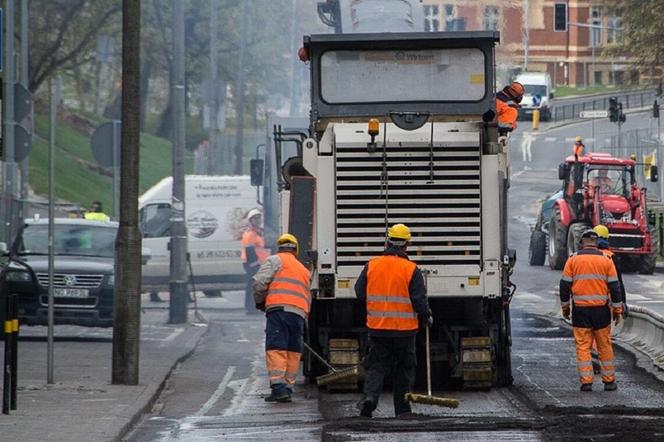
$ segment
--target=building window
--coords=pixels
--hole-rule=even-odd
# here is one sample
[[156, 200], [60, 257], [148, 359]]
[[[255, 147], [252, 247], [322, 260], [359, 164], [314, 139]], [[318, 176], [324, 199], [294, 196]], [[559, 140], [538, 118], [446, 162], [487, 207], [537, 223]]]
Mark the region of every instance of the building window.
[[490, 7], [485, 7], [484, 12], [483, 26], [484, 30], [494, 31], [498, 31], [499, 29], [500, 15], [498, 7], [492, 6], [488, 6]]
[[621, 33], [620, 29], [622, 25], [621, 18], [614, 15], [610, 15], [607, 20], [607, 43], [618, 43], [621, 37]]
[[424, 5], [424, 16], [425, 32], [436, 32], [440, 30], [440, 13], [438, 5]]
[[590, 28], [589, 39], [590, 39], [589, 44], [590, 47], [596, 47], [601, 46], [601, 33], [602, 13], [601, 6], [595, 5], [591, 7], [590, 17], [592, 26], [598, 26]]
[[444, 5], [444, 9], [445, 31], [456, 31], [458, 26], [456, 20], [456, 6], [449, 4]]

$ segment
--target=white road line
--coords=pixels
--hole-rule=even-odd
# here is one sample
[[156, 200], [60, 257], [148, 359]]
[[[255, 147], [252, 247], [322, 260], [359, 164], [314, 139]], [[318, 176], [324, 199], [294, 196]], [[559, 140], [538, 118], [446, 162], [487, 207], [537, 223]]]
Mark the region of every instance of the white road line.
[[236, 367], [234, 366], [230, 366], [227, 371], [225, 375], [219, 384], [216, 390], [203, 406], [199, 409], [195, 416], [203, 416], [214, 406], [217, 401], [225, 391], [229, 382], [234, 374]]
[[555, 137], [547, 137], [543, 140], [546, 142], [554, 142], [558, 139]]

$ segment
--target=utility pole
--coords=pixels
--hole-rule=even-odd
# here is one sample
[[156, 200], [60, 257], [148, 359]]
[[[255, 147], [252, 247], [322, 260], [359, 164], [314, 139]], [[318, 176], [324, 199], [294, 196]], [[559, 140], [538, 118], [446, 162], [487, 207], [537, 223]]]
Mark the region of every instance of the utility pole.
[[523, 35], [524, 57], [524, 71], [528, 71], [529, 55], [529, 22], [528, 18], [529, 12], [529, 0], [523, 0]]
[[290, 103], [289, 116], [294, 117], [298, 115], [299, 95], [299, 78], [298, 71], [300, 66], [300, 62], [297, 54], [298, 50], [298, 19], [297, 0], [292, 0], [291, 16], [292, 20], [291, 25], [291, 60], [292, 68], [290, 90]]
[[185, 221], [185, 176], [184, 165], [185, 133], [184, 108], [185, 102], [184, 43], [184, 5], [182, 0], [172, 0], [173, 10], [174, 47], [173, 58], [173, 83], [172, 87], [173, 105], [173, 152], [172, 175], [171, 235], [170, 248], [170, 271], [171, 277], [170, 284], [169, 323], [184, 323], [188, 322], [187, 263], [187, 241]]
[[121, 140], [122, 144], [121, 165], [121, 187], [120, 224], [116, 241], [115, 258], [115, 274], [112, 369], [112, 384], [138, 385], [139, 381], [139, 348], [140, 338], [142, 239], [138, 224], [139, 154], [140, 119], [140, 22], [141, 0], [123, 0], [122, 7], [122, 117]]
[[241, 36], [239, 58], [239, 63], [237, 79], [235, 91], [237, 103], [236, 110], [237, 115], [236, 122], [237, 125], [236, 130], [235, 161], [234, 173], [240, 175], [242, 172], [242, 167], [244, 152], [244, 124], [245, 102], [245, 71], [247, 44], [247, 30], [248, 12], [247, 5], [250, 0], [243, 0], [241, 3], [241, 21], [240, 32]]
[[217, 139], [218, 125], [218, 110], [219, 104], [218, 89], [218, 34], [217, 30], [218, 26], [218, 0], [210, 0], [210, 51], [209, 56], [210, 70], [209, 91], [209, 133], [208, 156], [207, 173], [211, 175], [220, 173], [221, 157]]
[[4, 151], [3, 192], [6, 203], [5, 212], [3, 217], [4, 223], [3, 229], [6, 243], [11, 243], [12, 239], [13, 212], [16, 173], [14, 136], [15, 118], [14, 96], [15, 70], [15, 54], [14, 42], [15, 28], [14, 23], [15, 17], [14, 0], [5, 0], [5, 9], [4, 13], [5, 27], [4, 37], [5, 41], [5, 51], [4, 58], [6, 62], [4, 68], [4, 86], [3, 96], [4, 132], [3, 137]]
[[[29, 9], [28, 0], [21, 0], [21, 14], [20, 12], [21, 22], [20, 28], [21, 58], [20, 81], [27, 91], [29, 88], [29, 34], [28, 30], [29, 24]], [[20, 219], [25, 219], [25, 205], [29, 195], [29, 155], [20, 164], [20, 170], [21, 184], [20, 188], [21, 210]], [[33, 117], [31, 114], [30, 121], [33, 127], [29, 127], [31, 136], [34, 132], [33, 128], [34, 126]]]

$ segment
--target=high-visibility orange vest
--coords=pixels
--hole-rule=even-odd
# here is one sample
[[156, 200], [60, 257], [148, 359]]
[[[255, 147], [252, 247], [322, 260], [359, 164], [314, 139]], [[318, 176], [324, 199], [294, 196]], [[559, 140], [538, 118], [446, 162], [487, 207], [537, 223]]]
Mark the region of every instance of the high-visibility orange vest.
[[612, 258], [614, 256], [614, 252], [608, 249], [600, 249], [600, 250], [603, 254], [609, 258]]
[[294, 307], [299, 310], [301, 310], [305, 317], [309, 314], [311, 301], [310, 286], [310, 272], [296, 257], [293, 253], [287, 252], [281, 252], [276, 254], [280, 259], [282, 264], [280, 269], [274, 276], [273, 280], [269, 285], [265, 305], [267, 310], [273, 307]]
[[562, 279], [572, 283], [571, 289], [573, 302], [576, 307], [599, 307], [607, 305], [610, 301], [609, 288], [607, 283], [618, 281], [617, 273], [614, 265], [611, 259], [606, 256], [600, 251], [596, 249], [596, 253], [590, 254], [588, 253], [572, 255], [567, 261], [564, 268]]
[[518, 105], [512, 101], [506, 102], [500, 99], [496, 99], [496, 105], [497, 121], [499, 126], [508, 130], [512, 130], [516, 129], [517, 125], [518, 113]]
[[584, 156], [584, 152], [585, 146], [581, 143], [575, 143], [573, 146], [573, 151], [574, 155], [579, 157]]
[[254, 247], [259, 263], [263, 263], [269, 255], [269, 253], [265, 246], [263, 237], [257, 232], [253, 229], [249, 229], [243, 233], [242, 238], [242, 245], [241, 256], [242, 262], [247, 263], [247, 255], [246, 251], [247, 247]]
[[409, 331], [418, 329], [417, 315], [414, 310], [410, 299], [409, 286], [417, 265], [405, 258], [393, 255], [385, 255], [369, 261], [367, 271], [367, 288], [366, 292], [367, 310], [367, 325], [368, 329], [381, 330]]

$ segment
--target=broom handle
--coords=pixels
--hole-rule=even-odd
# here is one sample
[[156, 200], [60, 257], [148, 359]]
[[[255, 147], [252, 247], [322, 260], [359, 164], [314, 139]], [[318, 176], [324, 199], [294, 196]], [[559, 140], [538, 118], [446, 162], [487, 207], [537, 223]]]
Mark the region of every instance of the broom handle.
[[332, 365], [316, 352], [304, 341], [303, 342], [304, 347], [308, 350], [318, 359], [325, 365], [334, 373], [337, 371]]
[[432, 396], [431, 385], [431, 374], [430, 353], [429, 330], [428, 324], [425, 328], [426, 353], [427, 373], [427, 380], [428, 396]]

